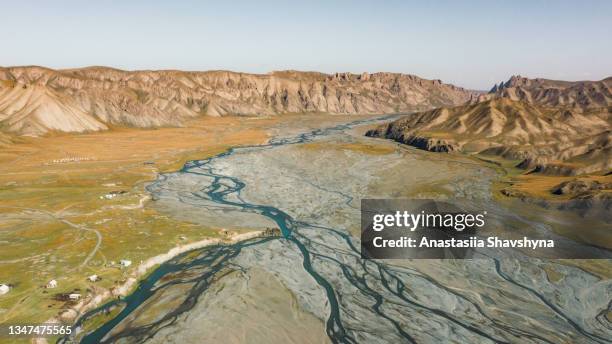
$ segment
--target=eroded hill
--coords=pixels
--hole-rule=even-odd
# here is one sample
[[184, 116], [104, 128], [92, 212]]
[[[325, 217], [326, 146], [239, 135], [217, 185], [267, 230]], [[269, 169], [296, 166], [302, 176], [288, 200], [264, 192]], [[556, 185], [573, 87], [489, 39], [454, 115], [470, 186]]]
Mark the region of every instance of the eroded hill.
[[289, 113], [367, 114], [411, 111], [462, 104], [475, 97], [476, 93], [436, 80], [427, 80], [411, 75], [387, 73], [361, 74], [338, 73], [331, 75], [312, 72], [283, 71], [261, 75], [221, 71], [197, 72], [169, 71], [124, 71], [103, 67], [66, 70], [55, 70], [39, 67], [0, 68], [0, 125], [3, 130], [21, 135], [41, 135], [50, 131], [77, 132], [104, 130], [113, 125], [140, 127], [180, 126], [188, 119], [203, 115], [213, 116], [232, 115], [271, 115]]
[[591, 212], [595, 203], [603, 204], [604, 213], [612, 209], [612, 78], [596, 81], [569, 82], [513, 76], [510, 80], [494, 86], [489, 93], [478, 96], [463, 106], [448, 107], [412, 114], [366, 132], [368, 136], [383, 137], [430, 151], [443, 152], [458, 151], [492, 157], [501, 166], [518, 168], [523, 173], [509, 172], [511, 177], [504, 181], [502, 195], [549, 205], [545, 199], [557, 200], [564, 209], [568, 208]]
[[368, 132], [369, 136], [388, 138], [427, 150], [445, 152], [456, 151], [497, 155], [510, 160], [520, 160], [519, 167], [548, 174], [561, 175], [574, 175], [609, 171], [612, 167], [612, 140], [610, 115], [612, 108], [592, 109], [585, 111], [567, 108], [548, 108], [506, 98], [496, 98], [473, 104], [449, 108], [444, 107], [429, 111], [413, 114], [381, 126]]

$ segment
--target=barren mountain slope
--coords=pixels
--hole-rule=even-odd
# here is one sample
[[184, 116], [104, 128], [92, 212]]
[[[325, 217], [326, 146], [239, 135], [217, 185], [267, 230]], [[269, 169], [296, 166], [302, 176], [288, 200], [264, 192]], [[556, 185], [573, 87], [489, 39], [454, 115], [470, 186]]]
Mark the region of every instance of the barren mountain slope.
[[28, 135], [35, 135], [49, 130], [72, 131], [79, 132], [88, 130], [93, 131], [107, 129], [105, 125], [87, 113], [70, 97], [66, 97], [43, 86], [35, 85], [23, 85], [19, 87], [5, 88], [0, 89], [0, 120], [7, 131]]
[[381, 73], [356, 75], [345, 73], [330, 75], [320, 73], [287, 71], [260, 75], [220, 71], [198, 72], [166, 71], [137, 71], [131, 72], [102, 67], [67, 70], [55, 70], [39, 67], [0, 68], [0, 125], [5, 130], [20, 134], [39, 135], [51, 130], [77, 132], [106, 129], [109, 124], [142, 127], [179, 126], [187, 119], [202, 115], [270, 115], [286, 113], [320, 112], [333, 114], [386, 113], [420, 110], [462, 104], [474, 97], [476, 93], [435, 80], [426, 80], [412, 75]]
[[498, 97], [509, 98], [515, 100], [521, 100], [540, 105], [549, 106], [569, 106], [582, 109], [604, 107], [612, 105], [612, 76], [599, 81], [579, 81], [575, 82], [541, 79], [542, 78], [531, 79], [519, 76], [512, 76], [509, 80], [493, 87], [487, 95], [481, 95], [480, 100]]
[[555, 108], [542, 107], [530, 103], [503, 98], [498, 98], [474, 104], [449, 108], [445, 107], [429, 111], [413, 114], [381, 126], [368, 132], [367, 136], [384, 137], [432, 151], [454, 151], [477, 152], [497, 155], [514, 160], [523, 160], [518, 166], [549, 174], [570, 175], [612, 170], [612, 121], [610, 117], [611, 107], [594, 110], [583, 111], [579, 109]]

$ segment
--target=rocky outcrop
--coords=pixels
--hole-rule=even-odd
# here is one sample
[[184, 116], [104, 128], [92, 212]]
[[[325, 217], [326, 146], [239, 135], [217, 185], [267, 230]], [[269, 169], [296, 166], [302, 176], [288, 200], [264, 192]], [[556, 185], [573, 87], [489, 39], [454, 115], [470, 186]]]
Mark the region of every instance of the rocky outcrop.
[[[395, 140], [395, 141], [415, 147], [424, 150], [434, 152], [445, 152], [447, 153], [456, 151], [459, 149], [457, 144], [454, 141], [450, 140], [414, 135], [410, 135], [406, 136], [402, 135], [396, 137], [392, 135], [390, 135], [387, 137]], [[379, 133], [375, 130], [371, 130], [366, 133], [366, 136], [375, 137], [379, 136]]]
[[[518, 199], [523, 202], [532, 204], [547, 209], [567, 210], [575, 212], [581, 216], [601, 220], [608, 222], [612, 221], [612, 193], [609, 189], [602, 189], [596, 188], [587, 190], [580, 187], [576, 190], [567, 190], [559, 191], [560, 186], [556, 186], [550, 190], [554, 195], [567, 197], [560, 199], [544, 199], [510, 187], [501, 190], [501, 194], [505, 196]], [[561, 183], [564, 184], [575, 184], [574, 181]]]
[[556, 195], [568, 195], [573, 197], [578, 196], [582, 196], [601, 191], [606, 190], [612, 191], [612, 183], [604, 182], [600, 182], [596, 180], [580, 179], [575, 179], [568, 181], [566, 181], [555, 186], [551, 190], [551, 192]]
[[66, 70], [55, 70], [39, 67], [0, 68], [0, 127], [5, 131], [29, 135], [40, 135], [50, 131], [78, 132], [104, 130], [113, 125], [140, 127], [181, 126], [186, 120], [199, 116], [247, 115], [252, 116], [297, 113], [364, 114], [406, 112], [462, 104], [472, 99], [475, 93], [437, 80], [426, 80], [413, 75], [388, 73], [358, 74], [345, 73], [327, 74], [312, 72], [285, 71], [266, 74], [250, 74], [225, 71], [194, 72], [172, 71], [124, 71], [103, 67]]
[[552, 160], [549, 156], [543, 156], [531, 155], [524, 159], [515, 166], [525, 170], [529, 170], [529, 173], [537, 173], [555, 176], [570, 176], [579, 174], [579, 171], [577, 167], [570, 164], [566, 164], [561, 162]]
[[494, 98], [506, 98], [524, 101], [539, 105], [557, 107], [570, 107], [576, 109], [588, 109], [612, 106], [612, 76], [599, 81], [580, 81], [574, 82], [543, 79], [541, 78], [531, 79], [517, 75], [511, 77], [509, 80], [493, 86], [488, 94], [477, 97], [473, 100], [478, 101]]
[[457, 150], [456, 144], [450, 140], [432, 138], [430, 137], [414, 136], [410, 136], [403, 142], [405, 143], [424, 150], [435, 152], [452, 152]]

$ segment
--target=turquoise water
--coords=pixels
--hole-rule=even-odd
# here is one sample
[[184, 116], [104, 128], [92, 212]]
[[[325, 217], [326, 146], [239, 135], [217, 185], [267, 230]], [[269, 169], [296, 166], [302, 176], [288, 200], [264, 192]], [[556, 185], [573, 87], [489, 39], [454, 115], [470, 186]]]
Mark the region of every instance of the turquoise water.
[[[278, 138], [265, 145], [232, 149], [209, 159], [189, 161], [178, 173], [211, 180], [203, 190], [194, 190], [192, 196], [245, 212], [258, 214], [274, 221], [283, 234], [280, 238], [258, 238], [230, 245], [218, 245], [196, 250], [173, 259], [161, 265], [142, 281], [134, 292], [122, 300], [114, 300], [101, 307], [86, 314], [79, 319], [77, 326], [90, 317], [116, 306], [124, 307], [117, 316], [93, 332], [82, 338], [81, 343], [109, 343], [124, 339], [130, 342], [141, 343], [155, 335], [159, 330], [174, 324], [180, 315], [191, 310], [221, 272], [237, 268], [231, 263], [246, 248], [255, 248], [275, 240], [282, 240], [286, 247], [300, 253], [301, 261], [294, 266], [307, 272], [324, 292], [329, 311], [325, 323], [326, 333], [332, 343], [364, 342], [356, 337], [357, 330], [346, 326], [346, 303], [342, 307], [342, 299], [349, 297], [338, 290], [338, 283], [331, 278], [340, 279], [369, 301], [361, 306], [376, 316], [376, 323], [390, 324], [396, 342], [416, 343], [418, 334], [405, 323], [426, 317], [432, 323], [419, 323], [439, 332], [434, 337], [446, 336], [450, 330], [457, 336], [463, 332], [463, 342], [484, 342], [503, 343], [516, 342], [557, 343], [536, 326], [526, 327], [519, 322], [515, 324], [499, 320], [495, 313], [483, 308], [470, 297], [471, 292], [446, 286], [432, 277], [417, 272], [388, 265], [383, 261], [360, 259], [360, 253], [351, 236], [342, 230], [297, 221], [279, 208], [247, 202], [238, 196], [247, 185], [238, 178], [216, 173], [211, 164], [220, 159], [225, 159], [239, 152], [251, 154], [281, 146], [307, 142], [318, 136], [331, 135], [371, 121], [365, 120], [286, 138]], [[490, 259], [483, 269], [490, 271], [489, 277], [522, 291], [521, 297], [537, 299], [548, 311], [545, 318], [537, 319], [545, 328], [549, 320], [564, 331], [571, 332], [583, 342], [606, 343], [610, 341], [586, 328], [584, 324], [575, 320], [568, 310], [558, 307], [552, 300], [552, 294], [545, 294], [515, 277], [511, 265], [499, 259]], [[193, 283], [184, 302], [174, 309], [168, 309], [167, 313], [153, 323], [123, 331], [117, 331], [107, 338], [110, 331], [127, 318], [154, 294], [178, 283]], [[461, 316], [457, 311], [445, 309], [442, 299], [430, 302], [415, 294], [414, 284], [421, 286], [423, 295], [435, 290], [434, 295], [444, 295], [471, 312], [469, 317]], [[341, 242], [343, 251], [327, 254], [315, 245], [324, 245], [327, 239]], [[327, 276], [315, 268], [323, 261], [339, 268], [341, 276]], [[158, 185], [169, 186], [166, 174], [146, 188], [155, 196]], [[195, 271], [195, 278], [186, 281], [176, 277], [180, 272]], [[388, 311], [389, 304], [400, 304], [405, 313], [399, 314]], [[317, 231], [322, 238], [317, 243], [308, 237], [310, 231]], [[343, 194], [349, 204], [353, 196]]]
[[[337, 297], [332, 285], [313, 268], [311, 262], [311, 255], [306, 245], [301, 242], [299, 237], [292, 235], [296, 223], [290, 216], [281, 210], [270, 206], [228, 200], [228, 195], [237, 194], [247, 185], [237, 178], [216, 174], [210, 166], [211, 162], [231, 156], [238, 150], [251, 149], [268, 149], [278, 146], [303, 143], [316, 137], [330, 134], [356, 126], [393, 118], [393, 116], [385, 116], [380, 119], [370, 120], [360, 120], [326, 129], [319, 129], [293, 137], [272, 139], [268, 144], [253, 147], [235, 148], [208, 159], [188, 161], [178, 173], [195, 173], [214, 179], [206, 190], [204, 197], [217, 203], [240, 208], [242, 211], [259, 214], [273, 220], [281, 231], [283, 240], [287, 240], [294, 244], [303, 257], [302, 267], [325, 291], [331, 312], [326, 322], [326, 331], [332, 342], [350, 343], [355, 341], [346, 332], [341, 321]], [[82, 316], [75, 325], [78, 326], [89, 318], [117, 306], [123, 306], [122, 311], [114, 318], [93, 332], [82, 338], [81, 343], [99, 343], [116, 341], [120, 336], [102, 340], [106, 335], [118, 324], [128, 316], [159, 289], [156, 285], [164, 277], [175, 272], [196, 267], [207, 266], [205, 271], [191, 292], [195, 299], [208, 288], [210, 279], [218, 272], [224, 268], [226, 263], [239, 254], [242, 248], [263, 243], [269, 240], [279, 240], [274, 238], [264, 238], [251, 240], [230, 245], [212, 246], [200, 250], [200, 257], [185, 263], [181, 262], [183, 255], [161, 265], [142, 281], [134, 292], [123, 299], [112, 301]], [[124, 335], [143, 340], [152, 335], [147, 328], [139, 328], [140, 333], [133, 332]], [[159, 322], [167, 322], [191, 307], [185, 306], [170, 312]], [[166, 176], [162, 175], [146, 189], [153, 190], [151, 186], [164, 180]], [[342, 234], [346, 240], [350, 240], [346, 234]], [[300, 222], [299, 226], [309, 226]], [[65, 337], [60, 343], [69, 339]]]

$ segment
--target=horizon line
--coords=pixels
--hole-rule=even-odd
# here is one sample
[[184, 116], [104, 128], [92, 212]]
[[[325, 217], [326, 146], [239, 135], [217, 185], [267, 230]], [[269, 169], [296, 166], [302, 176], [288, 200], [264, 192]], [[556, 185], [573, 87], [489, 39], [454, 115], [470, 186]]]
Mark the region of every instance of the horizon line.
[[[108, 69], [126, 73], [153, 72], [173, 72], [196, 73], [204, 73], [223, 72], [237, 74], [247, 74], [259, 76], [269, 76], [275, 73], [287, 72], [308, 73], [315, 73], [330, 76], [336, 74], [340, 74], [363, 75], [364, 73], [372, 75], [377, 74], [394, 74], [412, 76], [425, 80], [433, 81], [436, 80], [444, 84], [462, 88], [467, 90], [478, 91], [489, 91], [490, 89], [481, 89], [471, 88], [453, 83], [444, 82], [441, 78], [426, 78], [413, 73], [381, 71], [373, 72], [365, 71], [359, 72], [347, 71], [330, 73], [313, 70], [285, 69], [272, 70], [264, 73], [238, 71], [229, 69], [209, 69], [205, 70], [199, 69], [186, 69], [164, 68], [154, 69], [150, 68], [138, 69], [124, 69], [106, 65], [89, 65], [80, 67], [60, 68], [54, 68], [41, 65], [29, 64], [31, 65], [20, 65], [4, 66], [0, 65], [0, 69], [23, 68], [38, 68], [58, 72], [66, 72], [91, 69], [99, 68], [104, 69]], [[522, 77], [534, 80], [544, 80], [564, 82], [600, 82], [612, 78], [612, 74], [609, 76], [605, 76], [598, 80], [575, 80], [553, 79], [538, 77], [531, 77], [522, 75], [518, 73], [510, 75], [507, 79], [499, 81], [503, 83], [514, 77]], [[500, 83], [494, 83], [491, 87], [498, 85]]]

